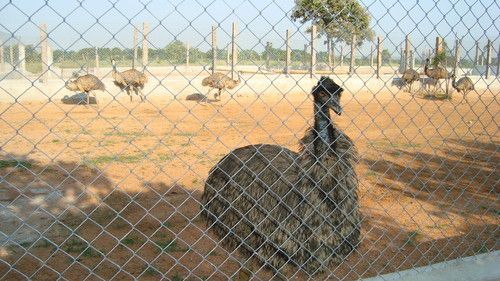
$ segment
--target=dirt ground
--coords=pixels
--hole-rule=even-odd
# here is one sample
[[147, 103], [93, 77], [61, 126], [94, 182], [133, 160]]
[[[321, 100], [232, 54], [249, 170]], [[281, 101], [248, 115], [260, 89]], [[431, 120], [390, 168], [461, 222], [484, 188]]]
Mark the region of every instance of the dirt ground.
[[[301, 91], [284, 95], [222, 95], [222, 103], [200, 103], [176, 99], [154, 99], [142, 104], [128, 102], [124, 99], [108, 101], [89, 107], [36, 101], [0, 104], [0, 199], [1, 205], [0, 280], [48, 280], [63, 277], [69, 280], [129, 280], [136, 278], [155, 280], [165, 277], [175, 280], [232, 280], [238, 273], [240, 257], [237, 253], [229, 253], [217, 245], [217, 238], [206, 230], [205, 223], [199, 217], [199, 201], [208, 171], [223, 156], [236, 147], [260, 143], [273, 143], [297, 150], [297, 141], [312, 121], [312, 104], [308, 94]], [[315, 277], [352, 280], [500, 249], [498, 245], [500, 160], [499, 111], [498, 92], [484, 92], [472, 96], [467, 104], [460, 97], [444, 101], [419, 98], [408, 93], [386, 91], [373, 94], [365, 90], [343, 96], [344, 114], [334, 120], [356, 143], [362, 158], [357, 168], [360, 181], [360, 204], [363, 217], [361, 245], [341, 265], [332, 265], [328, 273]], [[257, 264], [252, 264], [255, 277], [268, 280], [273, 273]], [[299, 280], [307, 278], [302, 271], [290, 272], [290, 277]]]

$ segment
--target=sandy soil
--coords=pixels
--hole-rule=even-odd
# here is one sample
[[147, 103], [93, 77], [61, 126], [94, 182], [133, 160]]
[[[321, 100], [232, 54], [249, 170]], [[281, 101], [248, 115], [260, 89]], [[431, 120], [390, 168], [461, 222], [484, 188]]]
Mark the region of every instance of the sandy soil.
[[[226, 92], [219, 103], [197, 103], [183, 100], [183, 95], [199, 91], [199, 86], [178, 91], [181, 85], [167, 89], [180, 94], [174, 98], [162, 89], [154, 90], [146, 103], [131, 103], [121, 94], [114, 98], [98, 96], [100, 106], [77, 106], [22, 98], [23, 87], [49, 95], [61, 95], [56, 89], [63, 84], [51, 85], [49, 90], [16, 85], [3, 86], [2, 90], [22, 99], [16, 103], [0, 103], [0, 164], [0, 230], [0, 279], [11, 280], [25, 279], [46, 280], [61, 276], [67, 279], [159, 279], [163, 276], [176, 280], [224, 280], [238, 274], [240, 256], [217, 246], [217, 238], [207, 231], [204, 223], [198, 216], [199, 200], [208, 171], [221, 157], [236, 147], [259, 143], [273, 143], [297, 150], [297, 140], [311, 123], [312, 107], [308, 91], [313, 82], [294, 76], [265, 84], [252, 83], [252, 76], [246, 76], [247, 83], [238, 89], [231, 99]], [[360, 202], [363, 219], [361, 245], [343, 264], [332, 266], [326, 276], [351, 280], [498, 249], [499, 205], [498, 201], [500, 174], [498, 170], [500, 137], [498, 133], [499, 115], [498, 91], [479, 91], [471, 95], [467, 104], [461, 97], [443, 101], [424, 99], [401, 91], [382, 82], [372, 82], [370, 90], [361, 79], [359, 88], [344, 96], [345, 114], [336, 118], [338, 124], [355, 142], [363, 158], [357, 167], [360, 180]], [[252, 268], [257, 278], [268, 279], [273, 273], [253, 263]], [[299, 271], [290, 273], [290, 277], [303, 280], [306, 275]]]

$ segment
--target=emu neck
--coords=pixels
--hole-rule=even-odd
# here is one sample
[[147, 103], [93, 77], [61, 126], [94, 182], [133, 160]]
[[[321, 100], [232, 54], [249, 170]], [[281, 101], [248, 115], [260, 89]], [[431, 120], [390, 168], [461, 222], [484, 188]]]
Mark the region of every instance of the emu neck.
[[333, 147], [335, 139], [335, 131], [330, 118], [330, 114], [328, 106], [317, 100], [315, 100], [314, 105], [314, 114], [315, 118], [314, 127], [314, 131], [316, 132], [317, 136], [314, 144], [316, 152], [320, 155], [330, 147]]

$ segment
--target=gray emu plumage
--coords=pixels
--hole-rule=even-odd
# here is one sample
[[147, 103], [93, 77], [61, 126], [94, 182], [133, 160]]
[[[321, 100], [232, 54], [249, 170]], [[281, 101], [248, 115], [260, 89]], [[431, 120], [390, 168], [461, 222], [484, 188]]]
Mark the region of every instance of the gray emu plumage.
[[112, 58], [112, 76], [114, 84], [122, 90], [126, 90], [126, 91], [130, 98], [131, 103], [132, 101], [131, 89], [135, 92], [135, 94], [139, 96], [142, 102], [144, 103], [145, 97], [142, 91], [145, 85], [148, 81], [148, 77], [143, 73], [135, 69], [131, 69], [121, 72], [117, 72], [116, 61]]
[[474, 90], [474, 85], [472, 81], [469, 77], [466, 76], [461, 78], [457, 81], [456, 78], [455, 74], [452, 74], [452, 87], [460, 93], [464, 95], [464, 98], [467, 102], [467, 95], [469, 92]]
[[308, 130], [300, 142], [301, 149], [298, 153], [277, 145], [261, 144], [242, 147], [234, 150], [224, 157], [209, 173], [202, 198], [202, 215], [209, 223], [209, 227], [221, 238], [223, 243], [231, 250], [237, 249], [247, 257], [255, 258], [280, 274], [284, 274], [289, 265], [298, 266], [311, 275], [322, 272], [327, 269], [330, 262], [339, 263], [358, 246], [360, 235], [360, 222], [357, 191], [358, 181], [354, 168], [358, 160], [357, 150], [350, 138], [334, 125], [330, 118], [330, 108], [340, 116], [342, 110], [340, 100], [343, 89], [328, 77], [322, 77], [312, 91], [314, 102], [314, 126]]
[[411, 69], [407, 69], [403, 72], [402, 79], [406, 85], [409, 93], [411, 93], [411, 89], [413, 82], [417, 81], [420, 79], [420, 75], [416, 70], [409, 68]]
[[106, 91], [105, 86], [101, 80], [95, 76], [91, 74], [84, 75], [75, 77], [75, 79], [67, 81], [65, 84], [66, 88], [71, 91], [78, 91], [86, 93], [87, 101], [86, 105], [90, 104], [90, 92], [93, 92], [95, 98], [97, 103], [97, 99], [94, 91]]

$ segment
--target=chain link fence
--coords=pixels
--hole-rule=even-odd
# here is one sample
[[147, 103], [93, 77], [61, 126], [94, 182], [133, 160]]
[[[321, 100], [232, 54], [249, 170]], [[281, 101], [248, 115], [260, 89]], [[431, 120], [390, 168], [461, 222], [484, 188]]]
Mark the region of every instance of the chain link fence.
[[499, 22], [500, 8], [497, 0], [424, 2], [412, 1], [241, 0], [235, 1], [0, 1], [0, 280], [106, 280], [129, 279], [207, 280], [326, 279], [355, 280], [498, 250], [499, 182]]

